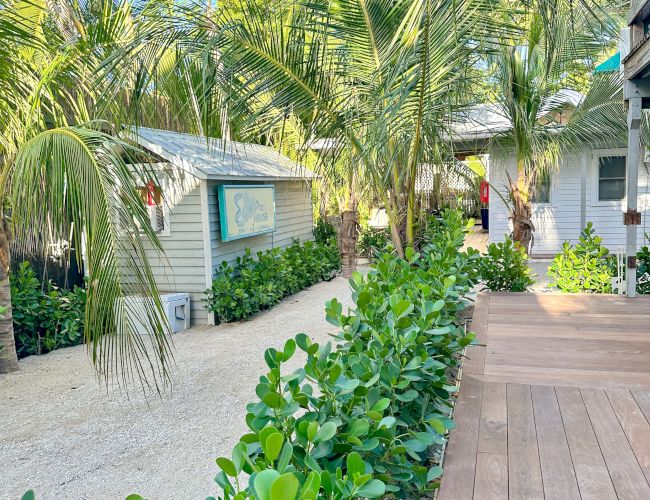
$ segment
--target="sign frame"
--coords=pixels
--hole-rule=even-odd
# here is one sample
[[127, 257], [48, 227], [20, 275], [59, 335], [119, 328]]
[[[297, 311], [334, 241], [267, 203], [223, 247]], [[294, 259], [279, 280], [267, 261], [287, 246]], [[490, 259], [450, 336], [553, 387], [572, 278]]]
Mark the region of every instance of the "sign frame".
[[[221, 240], [226, 242], [275, 232], [277, 228], [276, 211], [275, 184], [222, 184], [217, 186], [218, 203], [221, 235]], [[228, 231], [228, 213], [226, 209], [226, 190], [231, 189], [261, 189], [271, 189], [273, 202], [273, 226], [264, 230], [238, 235], [230, 235]]]

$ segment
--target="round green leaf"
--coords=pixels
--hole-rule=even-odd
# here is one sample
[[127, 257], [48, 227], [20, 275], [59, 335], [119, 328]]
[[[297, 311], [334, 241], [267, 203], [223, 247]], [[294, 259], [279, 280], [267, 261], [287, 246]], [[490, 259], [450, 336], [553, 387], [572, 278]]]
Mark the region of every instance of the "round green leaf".
[[237, 471], [234, 464], [230, 459], [224, 457], [220, 457], [216, 459], [217, 465], [229, 476], [233, 477], [237, 477]]
[[269, 500], [295, 500], [300, 486], [300, 484], [296, 476], [292, 473], [286, 473], [275, 479], [271, 487]]
[[328, 440], [334, 437], [336, 433], [337, 426], [334, 422], [328, 421], [323, 424], [320, 428], [316, 434], [314, 438], [314, 442], [317, 443]]

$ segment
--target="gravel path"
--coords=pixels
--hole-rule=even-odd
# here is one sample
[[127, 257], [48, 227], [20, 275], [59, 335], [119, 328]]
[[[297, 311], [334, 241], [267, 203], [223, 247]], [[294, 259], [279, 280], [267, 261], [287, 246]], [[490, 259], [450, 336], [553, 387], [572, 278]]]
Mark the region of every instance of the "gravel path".
[[[0, 499], [18, 499], [29, 487], [35, 490], [37, 499], [122, 499], [134, 491], [150, 499], [202, 499], [218, 492], [213, 478], [218, 470], [214, 462], [215, 457], [229, 454], [239, 437], [247, 431], [244, 420], [246, 403], [256, 400], [254, 390], [258, 377], [267, 371], [262, 352], [268, 347], [280, 348], [287, 339], [302, 331], [321, 343], [334, 328], [324, 320], [324, 302], [334, 296], [351, 305], [348, 281], [338, 277], [331, 282], [319, 284], [286, 299], [279, 305], [247, 322], [192, 329], [174, 336], [176, 371], [172, 393], [164, 399], [150, 398], [148, 404], [139, 393], [129, 399], [107, 395], [94, 376], [84, 346], [62, 349], [41, 357], [33, 356], [21, 361], [19, 372], [0, 376]], [[300, 350], [289, 363], [295, 368], [305, 359]]]

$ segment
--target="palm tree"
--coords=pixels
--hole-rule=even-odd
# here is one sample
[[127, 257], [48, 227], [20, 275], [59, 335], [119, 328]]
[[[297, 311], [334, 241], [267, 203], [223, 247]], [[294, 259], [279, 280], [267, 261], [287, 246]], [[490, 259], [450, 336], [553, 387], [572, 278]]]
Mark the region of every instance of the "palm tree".
[[[510, 180], [509, 192], [513, 229], [512, 238], [529, 251], [534, 231], [531, 200], [539, 179], [558, 166], [561, 152], [593, 140], [593, 135], [585, 133], [597, 123], [620, 130], [616, 123], [620, 113], [608, 116], [601, 111], [615, 102], [617, 81], [611, 78], [602, 78], [593, 82], [591, 97], [578, 104], [579, 110], [567, 109], [566, 89], [582, 91], [595, 62], [618, 34], [620, 5], [615, 2], [582, 0], [578, 2], [559, 0], [536, 0], [525, 5], [524, 11], [512, 14], [522, 31], [509, 40], [499, 40], [494, 53], [490, 58], [496, 85], [497, 103], [502, 115], [510, 121], [510, 130], [496, 137], [495, 141], [514, 151], [517, 165], [517, 177]], [[593, 122], [596, 113], [606, 121]], [[593, 102], [596, 95], [602, 99], [599, 103]]]
[[[246, 138], [264, 137], [291, 119], [300, 122], [305, 145], [315, 138], [329, 138], [333, 146], [329, 152], [336, 157], [351, 152], [355, 174], [361, 185], [369, 186], [386, 207], [389, 215], [393, 242], [400, 254], [404, 243], [413, 244], [416, 213], [415, 184], [418, 165], [445, 157], [445, 115], [460, 104], [467, 81], [466, 72], [480, 57], [475, 43], [492, 27], [492, 2], [485, 0], [422, 2], [411, 0], [345, 0], [341, 2], [286, 3], [270, 13], [249, 3], [246, 16], [230, 19], [225, 12], [218, 25], [230, 27], [217, 37], [195, 38], [208, 51], [218, 44], [225, 73], [235, 76], [230, 80], [229, 107], [231, 119], [240, 124], [239, 133]], [[327, 177], [334, 162], [321, 162], [321, 173]]]
[[[119, 132], [109, 121], [96, 119], [102, 116], [124, 124], [123, 108], [132, 113], [138, 106], [126, 106], [119, 93], [111, 93], [117, 79], [125, 84], [137, 77], [133, 58], [110, 59], [117, 49], [136, 40], [135, 20], [128, 3], [91, 2], [83, 8], [64, 3], [65, 8], [48, 10], [46, 4], [20, 1], [3, 6], [0, 21], [0, 65], [0, 176], [3, 213], [0, 223], [0, 304], [6, 311], [0, 323], [0, 372], [15, 370], [17, 366], [11, 319], [11, 300], [8, 279], [11, 239], [44, 247], [73, 235], [73, 246], [83, 249], [88, 284], [84, 331], [92, 361], [102, 378], [124, 384], [137, 378], [144, 387], [159, 389], [170, 380], [171, 353], [164, 314], [143, 241], [148, 239], [156, 252], [161, 248], [137, 189], [156, 177], [146, 168], [135, 168], [132, 158], [143, 153], [118, 138]], [[144, 311], [139, 311], [149, 325], [151, 346], [138, 334], [131, 302], [123, 299], [134, 294], [142, 296]]]

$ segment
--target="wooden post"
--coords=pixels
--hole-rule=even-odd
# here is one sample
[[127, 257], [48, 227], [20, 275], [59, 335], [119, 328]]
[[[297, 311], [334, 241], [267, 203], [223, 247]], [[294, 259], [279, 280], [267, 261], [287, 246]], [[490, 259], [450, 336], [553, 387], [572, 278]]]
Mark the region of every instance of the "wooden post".
[[[642, 114], [642, 96], [628, 96], [628, 133], [627, 182], [627, 214], [632, 214], [637, 212], [638, 187], [638, 169], [641, 158], [641, 151], [640, 130]], [[626, 229], [626, 291], [628, 298], [636, 297], [636, 273], [637, 227], [635, 218], [625, 217]]]

